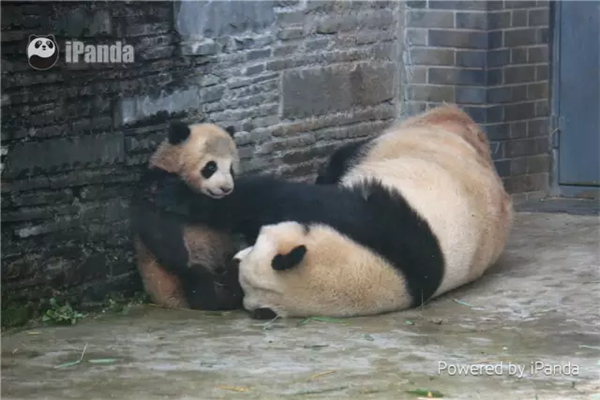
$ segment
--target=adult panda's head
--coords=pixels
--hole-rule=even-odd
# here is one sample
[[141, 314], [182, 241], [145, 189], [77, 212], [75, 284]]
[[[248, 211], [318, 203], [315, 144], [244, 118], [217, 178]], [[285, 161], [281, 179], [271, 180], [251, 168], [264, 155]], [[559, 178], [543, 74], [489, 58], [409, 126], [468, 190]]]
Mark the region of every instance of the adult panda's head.
[[252, 313], [254, 318], [263, 319], [273, 318], [278, 315], [283, 317], [296, 301], [305, 302], [304, 297], [307, 293], [302, 284], [305, 280], [309, 271], [298, 268], [305, 259], [307, 253], [306, 240], [307, 226], [294, 222], [285, 222], [274, 225], [267, 225], [262, 227], [254, 245], [238, 252], [234, 257], [234, 261], [239, 264], [239, 280], [244, 293], [244, 308]]
[[206, 123], [190, 125], [179, 122], [175, 122], [170, 125], [167, 139], [160, 146], [150, 160], [150, 166], [176, 174], [182, 178], [190, 188], [213, 198], [219, 199], [231, 193], [234, 188], [234, 177], [239, 168], [239, 157], [237, 148], [233, 138], [235, 133], [232, 127], [223, 129], [213, 124]]
[[321, 316], [346, 317], [380, 313], [408, 306], [412, 300], [406, 289], [406, 280], [384, 258], [346, 236], [330, 226], [318, 223], [307, 225], [292, 221], [263, 226], [254, 245], [237, 253], [233, 259], [238, 262], [239, 281], [244, 293], [243, 306], [256, 319], [280, 317], [300, 317]]

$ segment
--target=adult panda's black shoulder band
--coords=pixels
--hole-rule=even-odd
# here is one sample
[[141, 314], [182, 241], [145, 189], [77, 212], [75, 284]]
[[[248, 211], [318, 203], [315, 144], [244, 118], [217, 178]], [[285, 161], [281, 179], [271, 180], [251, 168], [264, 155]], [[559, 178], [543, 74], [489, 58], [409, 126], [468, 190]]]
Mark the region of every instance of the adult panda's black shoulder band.
[[359, 243], [371, 249], [389, 261], [406, 279], [409, 292], [412, 298], [412, 307], [420, 305], [432, 297], [442, 282], [445, 266], [443, 253], [438, 239], [427, 222], [415, 211], [401, 194], [385, 187], [377, 180], [366, 180], [350, 189], [358, 196], [362, 196], [366, 200], [369, 217], [364, 219], [365, 224], [360, 228], [361, 232], [350, 233], [349, 236], [354, 238]]
[[334, 151], [324, 165], [319, 169], [315, 184], [335, 184], [339, 183], [341, 179], [351, 168], [359, 163], [363, 158], [374, 138], [367, 138], [343, 145]]

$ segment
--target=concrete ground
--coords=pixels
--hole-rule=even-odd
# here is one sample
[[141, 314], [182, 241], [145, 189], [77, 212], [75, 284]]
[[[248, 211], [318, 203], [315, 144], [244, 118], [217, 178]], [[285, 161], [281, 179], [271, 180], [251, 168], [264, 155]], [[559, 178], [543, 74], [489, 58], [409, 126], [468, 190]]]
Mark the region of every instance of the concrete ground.
[[[219, 314], [139, 306], [124, 316], [89, 317], [74, 326], [45, 328], [5, 334], [2, 339], [2, 399], [213, 399], [349, 398], [360, 399], [414, 399], [420, 396], [406, 392], [420, 388], [440, 392], [449, 399], [600, 399], [600, 370], [599, 289], [600, 283], [599, 216], [579, 210], [569, 215], [569, 207], [551, 207], [551, 212], [518, 212], [513, 233], [502, 260], [480, 280], [414, 310], [373, 317], [328, 321], [277, 320], [267, 325], [249, 318], [243, 311]], [[82, 362], [62, 368], [56, 366], [79, 359], [85, 346]]]

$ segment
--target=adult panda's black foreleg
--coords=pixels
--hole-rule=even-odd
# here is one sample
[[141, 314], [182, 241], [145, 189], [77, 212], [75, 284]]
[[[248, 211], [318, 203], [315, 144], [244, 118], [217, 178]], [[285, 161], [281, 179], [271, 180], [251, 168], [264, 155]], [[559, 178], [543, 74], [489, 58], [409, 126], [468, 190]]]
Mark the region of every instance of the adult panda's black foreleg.
[[239, 284], [236, 269], [221, 268], [214, 274], [208, 266], [190, 262], [190, 257], [185, 242], [183, 222], [175, 215], [157, 210], [148, 210], [143, 214], [144, 218], [134, 218], [136, 230], [143, 244], [150, 250], [162, 268], [176, 277], [179, 282], [188, 306], [193, 309], [212, 310], [221, 310], [239, 308], [242, 304], [243, 293]]
[[227, 270], [216, 278], [204, 265], [191, 265], [188, 270], [180, 274], [179, 276], [184, 295], [191, 309], [212, 310], [228, 310], [240, 308], [243, 302], [243, 293], [238, 282], [237, 269]]

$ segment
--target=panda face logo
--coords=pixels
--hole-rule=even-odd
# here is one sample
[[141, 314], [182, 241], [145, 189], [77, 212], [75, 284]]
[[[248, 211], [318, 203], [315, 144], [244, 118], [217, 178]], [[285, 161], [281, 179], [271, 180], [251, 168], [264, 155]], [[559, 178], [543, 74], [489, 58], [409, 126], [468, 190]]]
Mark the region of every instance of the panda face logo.
[[30, 35], [27, 50], [27, 54], [29, 65], [36, 70], [48, 70], [56, 64], [59, 56], [59, 49], [55, 37], [52, 35], [41, 36], [37, 35]]

